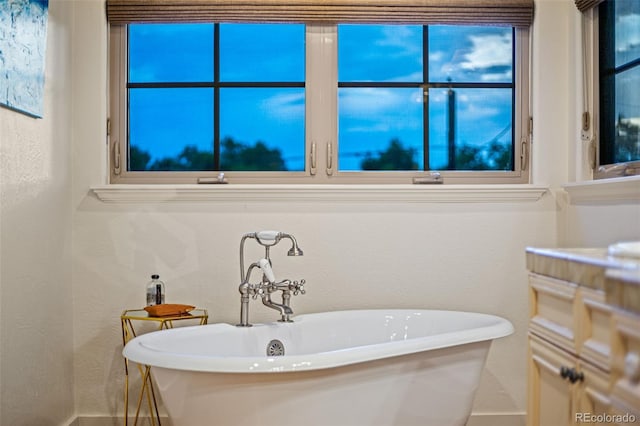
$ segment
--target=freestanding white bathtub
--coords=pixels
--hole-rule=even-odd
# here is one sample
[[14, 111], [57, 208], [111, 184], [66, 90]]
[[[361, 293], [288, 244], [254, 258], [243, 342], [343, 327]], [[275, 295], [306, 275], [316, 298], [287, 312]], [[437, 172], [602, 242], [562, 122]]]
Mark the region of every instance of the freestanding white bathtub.
[[[358, 310], [312, 314], [295, 317], [293, 323], [258, 324], [248, 328], [219, 324], [171, 329], [142, 335], [129, 342], [122, 353], [133, 362], [152, 366], [151, 371], [174, 426], [288, 426], [354, 426], [377, 425], [464, 426], [470, 413], [473, 399], [492, 339], [510, 335], [513, 330], [511, 323], [503, 318], [477, 313], [425, 310]], [[284, 345], [284, 355], [267, 356], [268, 348], [280, 350], [275, 339]]]

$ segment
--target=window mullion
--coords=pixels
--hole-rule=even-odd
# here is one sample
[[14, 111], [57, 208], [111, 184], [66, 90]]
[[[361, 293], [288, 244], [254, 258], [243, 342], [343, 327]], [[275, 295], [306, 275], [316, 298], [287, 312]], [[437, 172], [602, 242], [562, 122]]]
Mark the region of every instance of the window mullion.
[[422, 53], [423, 69], [423, 170], [426, 171], [430, 170], [429, 160], [429, 57], [428, 26], [424, 25], [423, 28], [423, 49]]
[[128, 112], [127, 107], [128, 90], [126, 86], [127, 80], [128, 41], [126, 26], [113, 26], [110, 30], [110, 114], [109, 150], [108, 154], [110, 182], [118, 182], [122, 175], [126, 174], [127, 168], [127, 119]]
[[214, 23], [214, 52], [213, 56], [214, 84], [213, 94], [214, 98], [213, 103], [213, 119], [214, 123], [213, 128], [214, 137], [213, 144], [214, 166], [214, 170], [221, 170], [220, 157], [220, 79], [220, 32], [219, 23]]
[[[305, 151], [307, 156], [306, 169], [307, 174], [311, 174], [311, 156], [315, 155], [315, 166], [316, 173], [312, 179], [319, 181], [326, 181], [331, 178], [327, 173], [330, 164], [335, 171], [337, 167], [337, 41], [337, 30], [335, 25], [307, 25], [306, 38], [306, 121], [305, 125], [306, 141]], [[332, 156], [331, 160], [326, 156], [331, 150]]]
[[513, 90], [514, 94], [513, 107], [513, 165], [513, 171], [524, 177], [523, 181], [528, 181], [530, 170], [532, 138], [532, 118], [530, 114], [530, 76], [529, 53], [529, 33], [528, 29], [515, 29], [513, 39], [515, 44]]

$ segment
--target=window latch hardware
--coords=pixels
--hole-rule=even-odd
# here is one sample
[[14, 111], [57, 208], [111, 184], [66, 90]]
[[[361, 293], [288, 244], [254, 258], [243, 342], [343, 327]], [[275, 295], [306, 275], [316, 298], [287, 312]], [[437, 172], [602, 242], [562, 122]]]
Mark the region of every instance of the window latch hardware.
[[200, 184], [227, 184], [228, 182], [225, 177], [225, 176], [224, 172], [220, 172], [217, 177], [200, 177], [197, 179], [197, 183]]
[[316, 144], [314, 141], [311, 145], [310, 152], [310, 173], [312, 176], [316, 175], [317, 170], [316, 153]]
[[425, 176], [418, 177], [414, 177], [412, 181], [413, 184], [441, 184], [443, 183], [443, 179], [440, 173], [438, 172], [430, 172], [429, 175]]
[[523, 138], [521, 142], [521, 152], [520, 156], [521, 162], [521, 170], [523, 171], [527, 170], [527, 167], [529, 159], [528, 146], [527, 139]]
[[590, 128], [590, 115], [588, 111], [584, 111], [582, 115], [582, 130], [584, 131], [588, 131]]
[[327, 166], [326, 171], [327, 175], [331, 176], [333, 173], [333, 153], [332, 144], [330, 141], [327, 145]]
[[113, 158], [114, 164], [114, 174], [118, 176], [121, 172], [120, 157], [120, 145], [116, 140], [114, 143], [114, 154], [113, 152], [114, 160]]

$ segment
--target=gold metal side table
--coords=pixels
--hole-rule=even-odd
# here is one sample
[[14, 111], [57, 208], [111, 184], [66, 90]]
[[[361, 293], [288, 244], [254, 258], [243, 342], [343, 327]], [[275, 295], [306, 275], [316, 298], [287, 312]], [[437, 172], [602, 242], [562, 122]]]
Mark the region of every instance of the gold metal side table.
[[[144, 323], [149, 324], [153, 324], [153, 331], [174, 328], [174, 322], [181, 321], [190, 321], [194, 323], [190, 325], [202, 325], [207, 324], [208, 318], [208, 313], [206, 309], [194, 309], [187, 314], [172, 316], [154, 317], [150, 316], [144, 309], [136, 309], [132, 310], [125, 310], [121, 316], [121, 322], [123, 342], [123, 346], [137, 335], [136, 327], [134, 327], [134, 323], [141, 327]], [[142, 403], [145, 393], [149, 409], [152, 426], [155, 426], [156, 422], [160, 426], [160, 420], [156, 398], [150, 373], [150, 366], [137, 365], [139, 371], [142, 378], [142, 386], [138, 400], [134, 423], [135, 426], [137, 423]], [[129, 361], [124, 357], [125, 367], [124, 413], [124, 425], [128, 426], [129, 374]]]

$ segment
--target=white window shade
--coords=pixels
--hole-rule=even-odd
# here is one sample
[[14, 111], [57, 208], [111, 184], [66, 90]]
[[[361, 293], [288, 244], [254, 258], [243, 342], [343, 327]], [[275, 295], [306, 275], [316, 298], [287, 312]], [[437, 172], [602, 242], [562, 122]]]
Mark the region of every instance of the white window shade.
[[106, 0], [107, 16], [110, 23], [117, 24], [152, 22], [286, 22], [309, 23], [375, 23], [424, 24], [484, 24], [526, 27], [531, 25], [533, 18], [533, 0]]

